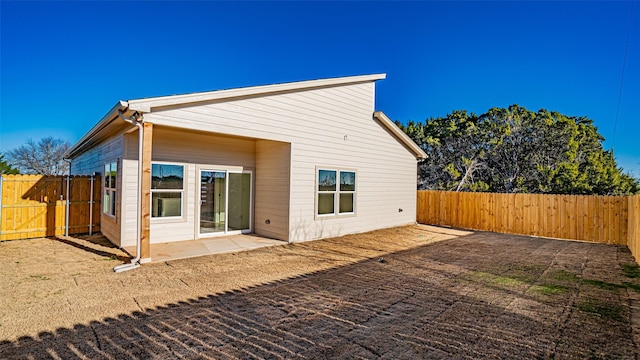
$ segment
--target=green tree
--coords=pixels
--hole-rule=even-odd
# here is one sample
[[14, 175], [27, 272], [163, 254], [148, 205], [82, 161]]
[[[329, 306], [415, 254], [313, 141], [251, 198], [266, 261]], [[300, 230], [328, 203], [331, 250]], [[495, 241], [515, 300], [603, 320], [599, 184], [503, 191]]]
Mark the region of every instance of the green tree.
[[418, 123], [411, 121], [405, 126], [396, 122], [423, 150], [429, 154], [428, 158], [420, 163], [418, 168], [419, 174], [419, 187], [423, 189], [441, 189], [452, 190], [477, 189], [480, 183], [474, 180], [476, 174], [485, 167], [485, 154], [484, 141], [480, 137], [484, 136], [483, 132], [478, 128], [478, 117], [474, 114], [470, 114], [465, 111], [455, 111], [446, 118], [432, 118], [424, 123]]
[[422, 123], [411, 121], [406, 125], [395, 122], [430, 156], [419, 164], [419, 188], [424, 189], [483, 191], [514, 193], [599, 194], [606, 195], [626, 195], [640, 192], [640, 185], [638, 180], [623, 172], [617, 165], [612, 153], [603, 149], [602, 144], [604, 137], [599, 133], [591, 120], [585, 117], [574, 117], [542, 109], [535, 113], [517, 104], [505, 108], [493, 108], [479, 116], [463, 111], [454, 111], [445, 117], [431, 118]]
[[4, 155], [0, 153], [0, 175], [5, 174], [19, 174], [19, 170], [15, 168], [4, 159]]

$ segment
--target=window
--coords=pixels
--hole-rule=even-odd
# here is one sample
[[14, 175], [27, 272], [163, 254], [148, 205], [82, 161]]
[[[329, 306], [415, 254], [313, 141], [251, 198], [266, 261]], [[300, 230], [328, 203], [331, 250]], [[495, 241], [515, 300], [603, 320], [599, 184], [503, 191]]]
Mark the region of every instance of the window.
[[354, 213], [355, 193], [355, 172], [351, 171], [340, 171], [340, 178], [339, 201], [339, 213]]
[[104, 188], [103, 203], [103, 212], [108, 215], [115, 216], [116, 212], [116, 192], [117, 174], [117, 160], [116, 162], [106, 163], [104, 169], [104, 183], [103, 190]]
[[336, 175], [337, 171], [333, 170], [319, 170], [318, 175], [318, 204], [317, 215], [323, 215], [334, 214], [335, 212], [336, 179]]
[[356, 178], [356, 172], [351, 170], [329, 169], [319, 169], [317, 175], [317, 215], [322, 216], [351, 214], [355, 214]]
[[153, 218], [166, 217], [182, 217], [182, 202], [184, 190], [184, 166], [180, 165], [152, 163], [152, 182], [151, 187], [152, 209], [151, 214]]

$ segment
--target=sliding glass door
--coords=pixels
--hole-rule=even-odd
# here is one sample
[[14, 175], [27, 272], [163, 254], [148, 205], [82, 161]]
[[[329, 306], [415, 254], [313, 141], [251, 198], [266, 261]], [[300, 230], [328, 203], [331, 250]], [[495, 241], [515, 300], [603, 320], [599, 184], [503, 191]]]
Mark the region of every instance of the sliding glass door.
[[200, 200], [200, 234], [217, 233], [226, 232], [226, 192], [227, 176], [226, 172], [216, 171], [201, 171]]
[[200, 236], [211, 236], [215, 235], [247, 232], [251, 232], [251, 172], [231, 172], [224, 170], [200, 170], [200, 209], [199, 232]]
[[229, 185], [228, 187], [229, 203], [228, 230], [232, 231], [233, 230], [250, 230], [250, 222], [251, 188], [251, 173], [229, 173]]

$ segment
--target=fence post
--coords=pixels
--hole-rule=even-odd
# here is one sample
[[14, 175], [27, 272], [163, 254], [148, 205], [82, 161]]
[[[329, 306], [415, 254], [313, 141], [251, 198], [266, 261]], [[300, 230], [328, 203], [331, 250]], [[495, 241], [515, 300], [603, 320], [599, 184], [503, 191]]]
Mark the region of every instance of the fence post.
[[90, 192], [89, 210], [89, 214], [90, 218], [89, 219], [89, 233], [90, 237], [92, 235], [93, 219], [93, 207], [94, 199], [93, 201], [94, 191], [94, 181], [95, 171], [90, 177], [90, 188], [91, 194]]
[[70, 185], [69, 183], [70, 177], [69, 173], [67, 176], [66, 193], [66, 198], [65, 219], [65, 236], [69, 236], [69, 202]]

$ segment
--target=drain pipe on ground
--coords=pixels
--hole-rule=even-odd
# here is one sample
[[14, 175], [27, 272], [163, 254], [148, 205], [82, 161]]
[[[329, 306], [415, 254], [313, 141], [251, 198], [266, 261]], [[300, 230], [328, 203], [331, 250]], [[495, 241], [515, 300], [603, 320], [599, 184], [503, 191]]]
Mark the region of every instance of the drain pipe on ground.
[[125, 118], [123, 115], [121, 110], [118, 110], [118, 115], [122, 120], [138, 127], [139, 138], [138, 139], [138, 186], [136, 199], [137, 201], [137, 224], [136, 247], [136, 258], [131, 259], [130, 263], [119, 265], [113, 268], [113, 271], [117, 273], [134, 269], [140, 267], [141, 251], [141, 224], [140, 217], [142, 209], [141, 204], [142, 175], [143, 171], [142, 157], [143, 151], [143, 127], [141, 117], [136, 113], [130, 118]]

